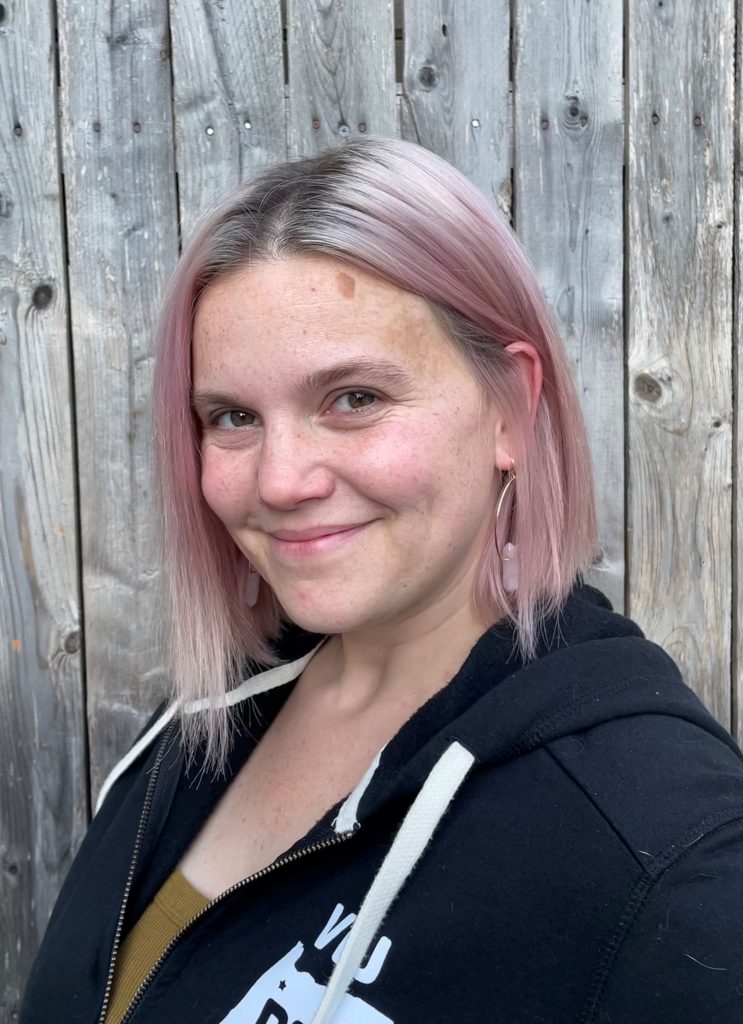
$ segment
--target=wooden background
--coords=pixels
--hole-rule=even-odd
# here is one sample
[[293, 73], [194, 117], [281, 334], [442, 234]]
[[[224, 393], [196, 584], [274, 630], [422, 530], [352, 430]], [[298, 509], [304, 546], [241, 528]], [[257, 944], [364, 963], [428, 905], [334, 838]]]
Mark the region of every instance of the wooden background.
[[19, 995], [58, 888], [85, 828], [99, 784], [161, 694], [149, 418], [153, 328], [163, 287], [198, 211], [269, 162], [322, 149], [362, 132], [411, 138], [449, 158], [499, 204], [523, 239], [562, 328], [592, 439], [604, 559], [590, 580], [676, 659], [689, 682], [720, 720], [736, 732], [743, 663], [738, 627], [743, 592], [740, 459], [743, 443], [739, 403], [741, 291], [734, 267], [740, 264], [740, 119], [741, 3], [730, 0], [398, 0], [170, 0], [123, 0], [114, 4], [4, 0], [0, 6], [0, 428], [2, 463], [0, 494], [0, 1021], [16, 1021]]

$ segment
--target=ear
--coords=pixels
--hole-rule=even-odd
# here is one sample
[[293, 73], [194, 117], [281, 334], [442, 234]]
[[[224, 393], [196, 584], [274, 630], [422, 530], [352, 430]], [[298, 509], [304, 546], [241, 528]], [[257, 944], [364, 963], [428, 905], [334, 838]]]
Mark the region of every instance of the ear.
[[[541, 359], [534, 345], [527, 342], [515, 342], [506, 346], [506, 350], [518, 359], [524, 382], [524, 386], [528, 401], [532, 426], [535, 419], [543, 382], [543, 373]], [[500, 420], [498, 426], [498, 439], [496, 443], [496, 466], [503, 471], [507, 471], [512, 468], [511, 459], [511, 448], [509, 432], [507, 426]]]

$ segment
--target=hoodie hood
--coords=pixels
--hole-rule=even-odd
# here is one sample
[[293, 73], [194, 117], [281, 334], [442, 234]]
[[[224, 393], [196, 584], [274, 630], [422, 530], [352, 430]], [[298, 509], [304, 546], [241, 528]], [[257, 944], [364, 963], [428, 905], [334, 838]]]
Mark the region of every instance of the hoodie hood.
[[404, 729], [381, 751], [353, 793], [346, 799], [333, 823], [338, 834], [351, 830], [390, 802], [417, 794], [364, 900], [312, 1024], [329, 1024], [383, 921], [468, 774], [479, 767], [493, 767], [525, 755], [546, 744], [615, 719], [637, 715], [658, 714], [678, 716], [706, 730], [736, 751], [737, 747], [683, 681], [677, 666], [659, 646], [647, 640], [635, 622], [614, 613], [606, 596], [591, 586], [578, 584], [557, 616], [546, 622], [536, 659], [525, 665], [505, 653], [514, 654], [513, 627], [492, 627], [479, 639], [456, 677], [418, 711]]
[[420, 708], [402, 731], [379, 753], [378, 766], [365, 781], [363, 797], [357, 795], [360, 816], [373, 813], [383, 802], [417, 792], [444, 750], [455, 740], [471, 753], [477, 765], [496, 765], [510, 761], [552, 741], [627, 716], [653, 714], [673, 715], [697, 725], [737, 752], [737, 746], [727, 731], [716, 721], [684, 681], [676, 664], [660, 646], [646, 639], [640, 627], [630, 619], [614, 612], [607, 597], [594, 587], [581, 582], [574, 587], [560, 612], [545, 622], [534, 660], [525, 665], [516, 653], [513, 627], [500, 624], [486, 631], [476, 643], [455, 678]]
[[596, 589], [581, 583], [574, 588], [561, 612], [546, 622], [536, 659], [524, 666], [515, 655], [513, 627], [492, 627], [481, 636], [456, 677], [417, 712], [405, 728], [382, 750], [334, 820], [335, 831], [342, 834], [393, 801], [414, 795], [413, 801], [361, 907], [312, 1024], [330, 1022], [385, 917], [469, 773], [481, 767], [493, 767], [525, 755], [546, 744], [615, 719], [636, 715], [661, 714], [681, 717], [709, 731], [735, 750], [735, 744], [686, 686], [675, 663], [660, 647], [648, 641], [636, 623], [614, 613], [608, 599]]

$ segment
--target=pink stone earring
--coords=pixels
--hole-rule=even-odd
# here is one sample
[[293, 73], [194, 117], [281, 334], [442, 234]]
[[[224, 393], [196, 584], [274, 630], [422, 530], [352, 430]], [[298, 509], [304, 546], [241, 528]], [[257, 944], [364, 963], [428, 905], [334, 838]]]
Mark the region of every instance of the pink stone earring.
[[260, 586], [260, 575], [251, 568], [248, 573], [244, 589], [244, 597], [246, 602], [249, 607], [253, 607], [257, 604]]
[[497, 553], [502, 563], [502, 579], [504, 590], [508, 592], [517, 591], [519, 579], [518, 550], [516, 545], [509, 541], [504, 545], [503, 554], [499, 549], [497, 536], [498, 528], [498, 520], [507, 491], [516, 480], [516, 475], [514, 471], [515, 465], [513, 458], [509, 456], [511, 460], [511, 467], [508, 478], [501, 491], [496, 509], [495, 544]]

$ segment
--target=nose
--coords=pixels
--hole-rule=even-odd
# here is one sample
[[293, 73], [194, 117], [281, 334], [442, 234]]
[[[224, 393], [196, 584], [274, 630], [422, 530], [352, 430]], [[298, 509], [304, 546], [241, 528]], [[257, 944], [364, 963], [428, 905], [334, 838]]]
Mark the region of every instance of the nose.
[[283, 423], [265, 427], [258, 465], [257, 493], [260, 501], [266, 505], [282, 509], [290, 509], [307, 500], [326, 498], [332, 494], [335, 485], [333, 472], [328, 464], [327, 442], [308, 427], [296, 423]]

